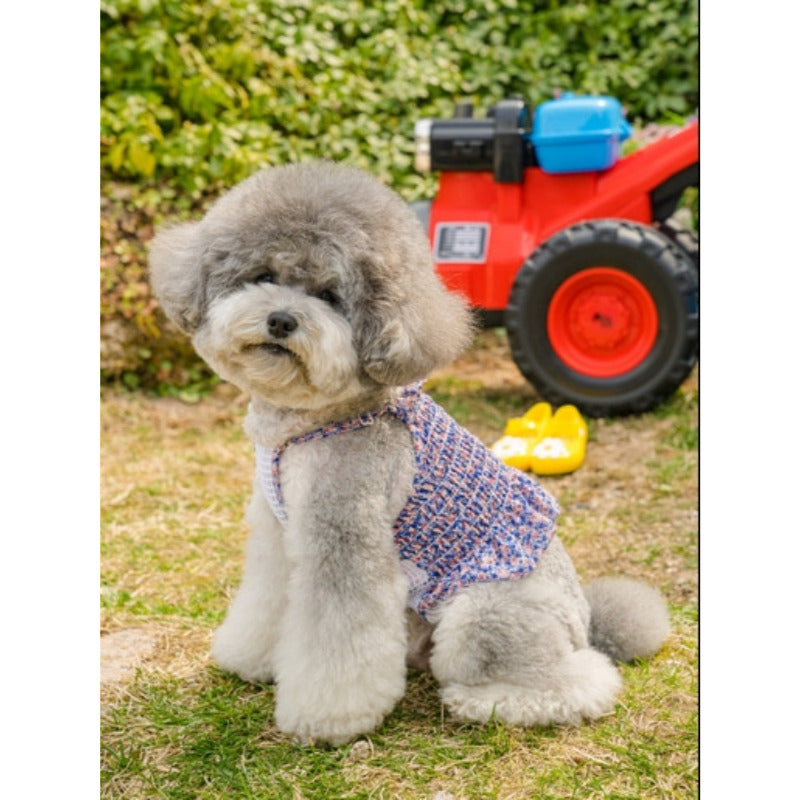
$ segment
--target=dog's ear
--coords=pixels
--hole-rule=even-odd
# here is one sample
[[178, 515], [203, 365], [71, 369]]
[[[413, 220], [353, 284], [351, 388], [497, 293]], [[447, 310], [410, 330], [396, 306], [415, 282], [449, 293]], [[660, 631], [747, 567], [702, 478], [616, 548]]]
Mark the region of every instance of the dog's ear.
[[183, 332], [191, 335], [200, 323], [203, 305], [204, 289], [201, 243], [199, 232], [199, 222], [190, 222], [162, 229], [157, 234], [150, 245], [149, 258], [150, 280], [156, 296], [164, 312]]
[[474, 331], [474, 321], [466, 303], [459, 297], [447, 291], [430, 269], [412, 272], [417, 276], [413, 286], [399, 286], [400, 291], [396, 296], [383, 298], [370, 305], [368, 329], [362, 335], [361, 356], [363, 369], [370, 378], [384, 385], [404, 385], [424, 378], [433, 370], [447, 365], [469, 345]]

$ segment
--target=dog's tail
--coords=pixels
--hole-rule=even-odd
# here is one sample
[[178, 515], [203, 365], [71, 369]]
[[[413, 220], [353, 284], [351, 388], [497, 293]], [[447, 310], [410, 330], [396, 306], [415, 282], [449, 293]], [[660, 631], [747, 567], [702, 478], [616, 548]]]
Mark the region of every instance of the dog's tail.
[[622, 577], [609, 577], [595, 579], [582, 588], [591, 608], [591, 617], [589, 635], [591, 645], [617, 661], [628, 662], [636, 658], [650, 656], [660, 648], [669, 633], [669, 619], [666, 604], [662, 596], [654, 589], [642, 582]]

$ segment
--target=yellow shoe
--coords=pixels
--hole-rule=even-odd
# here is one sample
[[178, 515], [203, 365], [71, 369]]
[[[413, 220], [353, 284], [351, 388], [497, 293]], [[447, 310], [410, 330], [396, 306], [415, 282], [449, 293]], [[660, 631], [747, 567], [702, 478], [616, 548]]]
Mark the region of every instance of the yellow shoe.
[[533, 450], [536, 444], [542, 437], [544, 430], [552, 415], [552, 409], [549, 403], [542, 402], [534, 405], [521, 417], [508, 419], [503, 436], [492, 445], [491, 450], [498, 458], [506, 464], [522, 470], [530, 469], [530, 461]]
[[576, 470], [584, 462], [588, 430], [585, 422], [575, 406], [566, 405], [558, 408], [545, 426], [541, 436], [532, 449], [528, 461], [530, 470], [539, 475], [563, 474]]

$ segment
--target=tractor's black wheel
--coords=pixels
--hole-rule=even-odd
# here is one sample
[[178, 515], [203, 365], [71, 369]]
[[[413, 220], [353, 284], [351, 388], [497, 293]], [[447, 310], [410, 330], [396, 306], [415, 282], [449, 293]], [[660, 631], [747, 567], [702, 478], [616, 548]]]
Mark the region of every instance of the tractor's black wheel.
[[692, 261], [699, 275], [699, 239], [697, 233], [689, 228], [685, 227], [676, 217], [672, 217], [663, 221], [657, 221], [653, 223], [654, 227], [685, 250], [692, 260]]
[[678, 388], [696, 363], [699, 333], [698, 273], [688, 251], [654, 228], [624, 220], [604, 219], [581, 223], [560, 231], [538, 247], [522, 266], [515, 280], [505, 316], [513, 358], [521, 371], [545, 399], [555, 404], [575, 403], [588, 417], [611, 416], [644, 412], [657, 406]]

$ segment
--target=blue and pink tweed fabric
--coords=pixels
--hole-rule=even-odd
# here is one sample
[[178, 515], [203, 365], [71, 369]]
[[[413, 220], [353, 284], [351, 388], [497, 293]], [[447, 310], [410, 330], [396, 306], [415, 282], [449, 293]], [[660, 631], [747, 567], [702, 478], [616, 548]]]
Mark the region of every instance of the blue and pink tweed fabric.
[[256, 445], [257, 468], [261, 484], [275, 515], [285, 526], [288, 522], [280, 486], [280, 457], [288, 447], [362, 428], [389, 413], [407, 425], [414, 445], [417, 469], [412, 493], [394, 524], [394, 539], [410, 588], [409, 605], [425, 618], [435, 606], [461, 588], [477, 582], [517, 579], [531, 573], [555, 534], [555, 522], [560, 510], [556, 500], [527, 475], [502, 463], [474, 436], [459, 425], [421, 389], [420, 384], [412, 384], [394, 402], [374, 412], [320, 428], [271, 450]]

